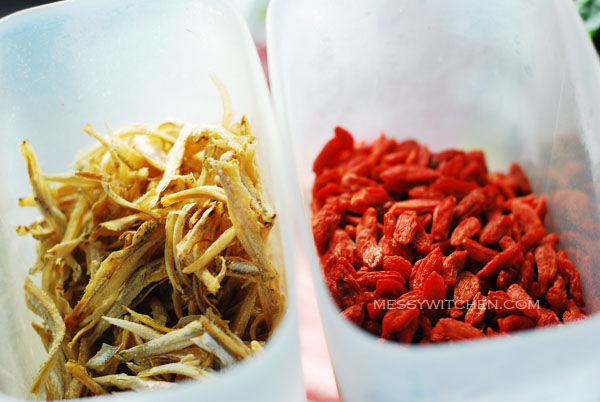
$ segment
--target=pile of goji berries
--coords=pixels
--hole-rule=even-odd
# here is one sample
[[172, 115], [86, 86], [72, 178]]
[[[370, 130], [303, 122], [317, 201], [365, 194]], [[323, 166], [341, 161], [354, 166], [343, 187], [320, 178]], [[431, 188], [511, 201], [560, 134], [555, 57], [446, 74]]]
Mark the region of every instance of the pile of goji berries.
[[513, 164], [508, 174], [488, 172], [483, 151], [446, 150], [435, 154], [412, 139], [400, 142], [382, 135], [371, 144], [355, 143], [351, 134], [338, 127], [333, 138], [324, 147], [314, 162], [313, 211], [312, 228], [327, 284], [343, 315], [372, 334], [406, 343], [421, 343], [459, 340], [498, 334], [586, 318], [580, 309], [584, 304], [579, 274], [566, 252], [557, 249], [558, 235], [547, 232], [543, 224], [547, 209], [545, 196], [533, 195], [528, 179], [519, 165]]

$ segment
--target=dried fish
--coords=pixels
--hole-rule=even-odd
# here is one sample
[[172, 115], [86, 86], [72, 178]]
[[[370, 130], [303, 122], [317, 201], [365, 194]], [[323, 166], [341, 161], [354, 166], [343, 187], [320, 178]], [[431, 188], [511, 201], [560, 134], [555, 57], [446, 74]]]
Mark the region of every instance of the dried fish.
[[174, 386], [174, 383], [164, 381], [148, 380], [135, 376], [131, 376], [124, 374], [115, 374], [111, 375], [107, 375], [93, 378], [100, 385], [108, 387], [113, 386], [123, 390], [151, 390], [168, 389]]
[[66, 369], [73, 377], [79, 381], [86, 387], [95, 395], [99, 395], [106, 394], [106, 391], [95, 381], [91, 378], [84, 367], [73, 361], [66, 362]]
[[74, 398], [128, 389], [159, 389], [171, 387], [174, 381], [203, 378], [252, 355], [271, 334], [283, 311], [284, 303], [277, 267], [283, 266], [271, 246], [270, 232], [275, 220], [275, 215], [265, 197], [256, 159], [256, 142], [246, 118], [234, 124], [229, 96], [218, 79], [213, 78], [224, 103], [221, 123], [199, 125], [169, 121], [154, 126], [130, 125], [105, 134], [88, 124], [82, 129], [98, 142], [78, 154], [72, 173], [44, 174], [30, 143], [21, 144], [33, 193], [19, 199], [19, 206], [38, 208], [42, 218], [29, 225], [16, 227], [19, 235], [30, 235], [37, 240], [37, 259], [29, 274], [41, 273], [41, 289], [26, 279], [26, 299], [29, 306], [44, 319], [44, 324], [32, 324], [49, 356], [33, 382], [32, 391], [46, 394], [46, 398]]
[[45, 293], [31, 281], [30, 277], [26, 277], [25, 284], [26, 301], [32, 311], [44, 319], [45, 323], [52, 332], [53, 336], [52, 342], [48, 348], [48, 359], [44, 362], [31, 387], [31, 392], [35, 394], [41, 392], [41, 387], [46, 381], [56, 363], [60, 348], [66, 333], [65, 325], [55, 305]]
[[211, 375], [211, 373], [204, 369], [200, 367], [188, 364], [182, 363], [169, 363], [162, 365], [153, 367], [142, 371], [137, 374], [140, 377], [150, 377], [162, 375], [167, 374], [173, 374], [180, 375], [196, 379], [203, 379], [207, 376]]
[[202, 322], [199, 320], [190, 323], [181, 329], [177, 329], [153, 339], [145, 343], [123, 351], [118, 354], [125, 361], [141, 359], [152, 355], [156, 355], [170, 352], [182, 349], [192, 344], [191, 339], [201, 334], [204, 330]]

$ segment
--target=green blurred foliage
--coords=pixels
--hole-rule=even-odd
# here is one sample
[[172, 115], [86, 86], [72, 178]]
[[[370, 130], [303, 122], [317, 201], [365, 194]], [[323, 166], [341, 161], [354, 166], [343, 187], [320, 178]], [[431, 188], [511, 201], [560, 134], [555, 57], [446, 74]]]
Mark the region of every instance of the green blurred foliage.
[[585, 23], [586, 28], [588, 31], [599, 53], [600, 53], [600, 0], [573, 0], [578, 8], [579, 12]]

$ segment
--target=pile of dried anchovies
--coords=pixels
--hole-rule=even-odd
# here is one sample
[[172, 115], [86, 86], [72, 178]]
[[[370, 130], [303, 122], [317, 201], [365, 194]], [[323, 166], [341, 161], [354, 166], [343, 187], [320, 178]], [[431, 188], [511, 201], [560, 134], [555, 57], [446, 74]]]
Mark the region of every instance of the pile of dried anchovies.
[[271, 260], [268, 235], [276, 216], [264, 198], [255, 155], [256, 143], [245, 118], [232, 125], [228, 95], [218, 83], [225, 105], [223, 123], [198, 126], [168, 121], [151, 128], [139, 125], [126, 127], [104, 136], [88, 124], [83, 130], [100, 142], [79, 156], [72, 174], [44, 175], [31, 145], [24, 141], [20, 149], [26, 161], [33, 194], [19, 200], [21, 206], [36, 206], [43, 218], [30, 225], [16, 228], [20, 235], [30, 234], [37, 240], [38, 257], [29, 274], [41, 273], [41, 289], [27, 276], [25, 290], [27, 305], [43, 319], [43, 324], [32, 323], [49, 355], [30, 388], [33, 393], [45, 392], [48, 399], [74, 398], [128, 389], [159, 389], [171, 387], [174, 381], [208, 376], [257, 351], [273, 330], [284, 308], [278, 272]]

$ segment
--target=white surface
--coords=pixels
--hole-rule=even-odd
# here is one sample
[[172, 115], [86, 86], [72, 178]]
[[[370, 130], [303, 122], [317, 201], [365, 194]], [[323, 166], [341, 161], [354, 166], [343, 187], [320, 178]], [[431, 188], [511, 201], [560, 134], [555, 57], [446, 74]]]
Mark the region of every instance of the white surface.
[[[208, 75], [212, 72], [219, 76], [230, 92], [236, 118], [247, 115], [258, 139], [263, 172], [278, 213], [287, 266], [288, 310], [278, 329], [261, 354], [206, 382], [184, 384], [169, 392], [125, 393], [109, 397], [118, 400], [301, 401], [305, 399], [299, 357], [296, 296], [291, 253], [290, 213], [279, 189], [283, 184], [280, 153], [276, 152], [278, 138], [264, 77], [250, 36], [243, 20], [230, 8], [217, 1], [87, 0], [60, 3], [23, 12], [0, 21], [0, 166], [1, 172], [0, 221], [0, 336], [2, 343], [0, 350], [0, 389], [7, 394], [25, 396], [34, 375], [45, 357], [40, 340], [28, 324], [34, 316], [26, 310], [22, 287], [25, 274], [34, 260], [34, 241], [16, 237], [14, 225], [31, 222], [38, 212], [17, 207], [17, 198], [30, 193], [24, 163], [18, 151], [19, 142], [28, 137], [38, 153], [44, 170], [53, 174], [68, 169], [76, 149], [93, 141], [79, 129], [88, 121], [102, 129], [105, 123], [112, 128], [131, 123], [146, 122], [153, 124], [170, 117], [200, 123], [220, 120], [221, 101]], [[0, 394], [0, 400], [13, 399]]]
[[[339, 317], [339, 311], [332, 302], [322, 278], [310, 230], [310, 188], [313, 180], [312, 161], [338, 124], [346, 127], [359, 139], [373, 140], [381, 131], [398, 138], [414, 137], [436, 150], [452, 147], [485, 149], [491, 168], [507, 170], [511, 160], [520, 161], [531, 176], [536, 192], [551, 193], [558, 188], [548, 180], [548, 167], [558, 167], [565, 154], [582, 163], [583, 171], [564, 187], [581, 189], [588, 180], [597, 183], [600, 172], [600, 81], [597, 58], [570, 0], [523, 0], [483, 1], [479, 0], [363, 1], [308, 0], [301, 2], [272, 0], [267, 18], [268, 49], [271, 86], [279, 121], [290, 135], [285, 146], [291, 160], [289, 174], [297, 178], [296, 202], [298, 231], [310, 262], [329, 347], [343, 401], [597, 401], [600, 397], [600, 316], [600, 279], [597, 254], [592, 254], [592, 263], [580, 268], [591, 319], [569, 326], [532, 331], [506, 338], [443, 345], [411, 346], [379, 342]], [[570, 226], [569, 218], [550, 206], [550, 221], [558, 232]], [[585, 212], [598, 221], [597, 208]], [[560, 244], [577, 249], [580, 244]]]

